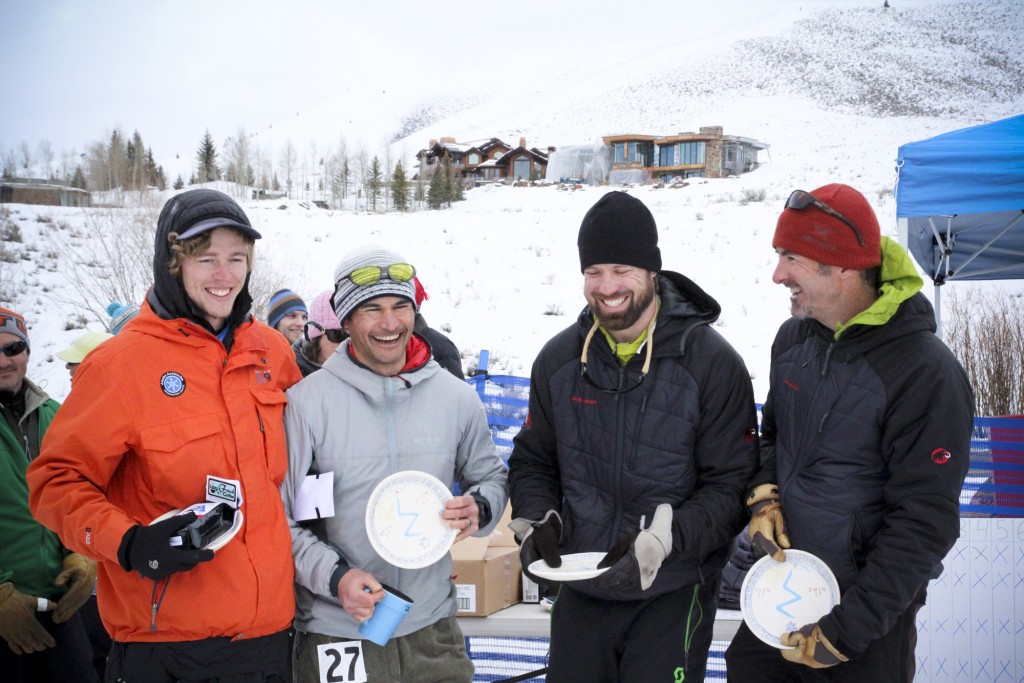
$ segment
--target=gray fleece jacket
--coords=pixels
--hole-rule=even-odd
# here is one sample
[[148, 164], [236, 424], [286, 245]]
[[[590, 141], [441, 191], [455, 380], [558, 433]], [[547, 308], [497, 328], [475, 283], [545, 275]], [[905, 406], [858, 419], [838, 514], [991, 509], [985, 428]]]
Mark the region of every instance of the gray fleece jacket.
[[[395, 377], [382, 377], [351, 360], [347, 340], [323, 365], [323, 371], [313, 373], [289, 389], [285, 417], [290, 467], [281, 490], [291, 531], [296, 570], [297, 630], [359, 640], [358, 623], [331, 593], [330, 579], [338, 565], [362, 569], [412, 598], [415, 604], [394, 635], [405, 636], [456, 612], [450, 555], [423, 569], [401, 569], [388, 563], [375, 552], [367, 536], [364, 517], [368, 500], [377, 483], [395, 472], [410, 470], [428, 472], [450, 486], [457, 481], [463, 494], [475, 493], [488, 500], [493, 519], [475, 535], [484, 537], [493, 529], [508, 499], [507, 471], [491, 439], [483, 406], [474, 390], [433, 361]], [[334, 472], [335, 516], [312, 523], [295, 522], [292, 511], [295, 494], [310, 469], [314, 472]]]

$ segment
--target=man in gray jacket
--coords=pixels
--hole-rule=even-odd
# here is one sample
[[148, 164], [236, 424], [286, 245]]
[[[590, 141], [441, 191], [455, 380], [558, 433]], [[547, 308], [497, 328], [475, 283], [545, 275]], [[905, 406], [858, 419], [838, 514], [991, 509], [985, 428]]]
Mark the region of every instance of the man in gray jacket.
[[[436, 681], [472, 681], [473, 671], [456, 618], [455, 590], [449, 553], [423, 568], [399, 568], [380, 555], [369, 538], [365, 521], [367, 505], [375, 487], [389, 475], [405, 471], [426, 472], [450, 487], [457, 482], [463, 494], [446, 501], [442, 516], [444, 524], [458, 532], [455, 540], [491, 532], [508, 500], [507, 472], [491, 440], [483, 408], [473, 389], [446, 371], [431, 357], [429, 344], [414, 333], [415, 305], [414, 268], [398, 255], [372, 245], [348, 253], [336, 267], [333, 306], [348, 337], [323, 366], [290, 389], [285, 416], [290, 467], [282, 491], [292, 533], [297, 585], [295, 680], [325, 680], [325, 668], [333, 662], [365, 669], [366, 680]], [[390, 585], [413, 600], [413, 607], [384, 647], [362, 638], [358, 626], [371, 617], [383, 595], [382, 584]], [[307, 476], [332, 472], [335, 515], [303, 523], [294, 509], [297, 495]]]

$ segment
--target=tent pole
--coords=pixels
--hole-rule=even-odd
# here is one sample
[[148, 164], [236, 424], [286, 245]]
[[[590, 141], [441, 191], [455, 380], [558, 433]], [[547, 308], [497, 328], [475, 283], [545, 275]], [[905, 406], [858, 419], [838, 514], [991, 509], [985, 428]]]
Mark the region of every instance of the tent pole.
[[941, 311], [941, 286], [938, 284], [934, 284], [934, 302], [936, 325], [936, 335], [941, 339], [943, 339]]

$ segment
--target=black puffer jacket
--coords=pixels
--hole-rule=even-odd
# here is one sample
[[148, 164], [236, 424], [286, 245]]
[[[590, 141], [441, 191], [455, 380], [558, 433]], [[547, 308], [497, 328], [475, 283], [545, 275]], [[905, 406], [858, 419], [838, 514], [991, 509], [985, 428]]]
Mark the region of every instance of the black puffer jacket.
[[[742, 489], [757, 465], [756, 417], [749, 374], [737, 352], [710, 326], [720, 312], [719, 304], [683, 275], [664, 271], [659, 276], [661, 305], [653, 338], [653, 359], [649, 375], [635, 390], [617, 394], [601, 392], [580, 376], [583, 342], [594, 318], [586, 308], [575, 323], [548, 342], [533, 365], [528, 420], [516, 438], [509, 471], [513, 517], [540, 520], [548, 509], [559, 510], [564, 523], [562, 553], [608, 550], [620, 536], [637, 529], [642, 515], [648, 525], [658, 504], [673, 505], [673, 551], [661, 568], [652, 587], [644, 592], [613, 593], [585, 582], [575, 582], [572, 587], [605, 599], [628, 600], [650, 598], [703, 580], [724, 566], [731, 540], [746, 522]], [[601, 387], [629, 386], [635, 382], [645, 357], [642, 350], [623, 369], [599, 332], [588, 349], [588, 372]]]
[[825, 635], [844, 654], [854, 658], [872, 642], [888, 633], [922, 587], [941, 573], [941, 561], [959, 535], [959, 494], [969, 466], [970, 438], [973, 427], [973, 397], [966, 375], [951, 353], [935, 335], [933, 306], [916, 289], [909, 289], [901, 302], [889, 303], [891, 317], [883, 324], [853, 324], [835, 339], [833, 332], [814, 320], [791, 319], [782, 325], [773, 345], [769, 396], [763, 408], [762, 441], [763, 468], [751, 485], [772, 481], [778, 484], [792, 547], [815, 554], [828, 564], [840, 583], [841, 603], [819, 622]]

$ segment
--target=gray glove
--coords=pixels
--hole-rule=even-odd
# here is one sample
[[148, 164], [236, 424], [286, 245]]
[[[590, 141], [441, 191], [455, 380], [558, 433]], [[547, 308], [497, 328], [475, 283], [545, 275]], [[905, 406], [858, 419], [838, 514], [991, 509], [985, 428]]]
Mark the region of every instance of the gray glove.
[[554, 568], [560, 567], [562, 563], [559, 547], [562, 531], [562, 523], [560, 517], [556, 511], [550, 509], [539, 522], [517, 517], [509, 523], [509, 528], [513, 531], [516, 540], [520, 545], [520, 557], [523, 571], [530, 578], [538, 584], [549, 585], [549, 581], [536, 577], [527, 570], [530, 565], [539, 559], [544, 559], [548, 566]]
[[643, 528], [644, 521], [643, 517], [638, 530], [622, 537], [608, 552], [598, 565], [598, 569], [608, 567], [608, 571], [593, 580], [598, 583], [607, 584], [609, 588], [620, 590], [635, 590], [638, 582], [640, 590], [647, 590], [653, 584], [661, 565], [672, 549], [672, 525], [673, 509], [668, 503], [658, 505], [649, 527]]

